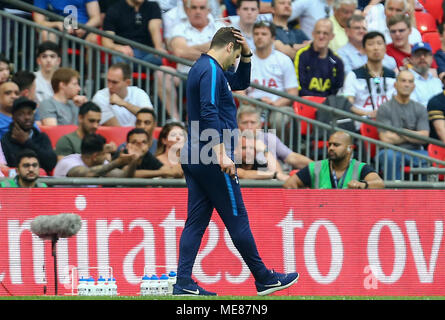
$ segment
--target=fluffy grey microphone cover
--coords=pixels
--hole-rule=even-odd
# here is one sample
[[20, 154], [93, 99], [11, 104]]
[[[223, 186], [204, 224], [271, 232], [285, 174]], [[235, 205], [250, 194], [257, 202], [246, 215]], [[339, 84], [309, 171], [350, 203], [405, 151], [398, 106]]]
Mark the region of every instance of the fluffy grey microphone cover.
[[57, 236], [59, 238], [67, 238], [75, 235], [80, 229], [82, 224], [81, 219], [79, 215], [67, 213], [55, 215], [42, 215], [35, 218], [31, 223], [31, 231], [35, 234], [41, 238], [48, 239], [52, 239], [53, 236]]

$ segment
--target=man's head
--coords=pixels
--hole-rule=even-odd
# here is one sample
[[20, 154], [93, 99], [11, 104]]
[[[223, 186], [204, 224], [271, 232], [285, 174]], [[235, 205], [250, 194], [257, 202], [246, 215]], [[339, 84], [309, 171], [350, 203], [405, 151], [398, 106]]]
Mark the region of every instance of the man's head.
[[140, 149], [142, 154], [144, 154], [148, 152], [149, 148], [149, 140], [150, 136], [148, 134], [144, 129], [139, 128], [135, 128], [128, 132], [127, 137], [127, 145], [132, 145]]
[[344, 28], [346, 27], [348, 19], [353, 15], [357, 7], [357, 0], [334, 0], [333, 8], [334, 16], [338, 23]]
[[362, 41], [363, 47], [368, 58], [368, 61], [373, 62], [377, 62], [382, 61], [386, 53], [386, 45], [384, 35], [376, 31], [372, 31], [365, 34]]
[[0, 85], [0, 107], [3, 112], [9, 114], [11, 113], [14, 100], [15, 100], [19, 97], [20, 93], [19, 87], [16, 83], [11, 81], [8, 81], [1, 84]]
[[261, 128], [260, 114], [257, 109], [253, 106], [249, 105], [244, 105], [240, 106], [237, 112], [237, 120], [238, 126], [241, 132], [242, 132], [246, 130], [250, 130], [254, 132], [259, 129]]
[[272, 48], [275, 38], [276, 34], [276, 30], [275, 25], [270, 22], [266, 21], [261, 21], [254, 24], [253, 29], [253, 38], [256, 50], [267, 50]]
[[185, 7], [185, 11], [191, 25], [197, 29], [201, 29], [208, 25], [209, 21], [208, 19], [208, 15], [210, 12], [207, 0], [184, 0]]
[[237, 14], [240, 18], [240, 24], [242, 25], [249, 26], [253, 26], [259, 14], [259, 0], [238, 0], [237, 3]]
[[20, 71], [19, 71], [13, 75], [12, 80], [14, 82], [18, 85], [21, 97], [22, 96], [24, 96], [31, 100], [35, 101], [36, 99], [36, 80], [35, 82], [36, 77], [34, 73], [24, 70]]
[[93, 102], [90, 101], [85, 103], [79, 108], [78, 121], [78, 125], [84, 135], [97, 133], [96, 132], [100, 124], [101, 116], [101, 111], [100, 107]]
[[11, 71], [10, 65], [10, 61], [2, 54], [0, 54], [0, 84], [1, 84], [9, 80]]
[[413, 66], [413, 69], [419, 74], [425, 77], [428, 73], [433, 61], [432, 49], [429, 43], [425, 42], [420, 42], [415, 44], [412, 48], [411, 54], [410, 61]]
[[334, 38], [333, 27], [331, 20], [327, 19], [321, 19], [317, 21], [315, 25], [312, 33], [313, 39], [313, 47], [315, 51], [318, 51], [323, 50], [328, 48], [330, 41]]
[[345, 30], [346, 34], [347, 35], [350, 42], [355, 43], [362, 43], [363, 38], [367, 31], [367, 25], [365, 17], [361, 15], [356, 15], [354, 14], [348, 19]]
[[328, 156], [329, 160], [337, 163], [342, 161], [346, 158], [349, 159], [353, 152], [353, 144], [351, 136], [345, 132], [341, 131], [337, 131], [330, 136], [328, 142]]
[[51, 41], [45, 41], [40, 44], [37, 49], [36, 55], [37, 59], [37, 63], [42, 71], [49, 74], [53, 72], [60, 66], [61, 60], [61, 56], [60, 47], [55, 43]]
[[401, 70], [397, 76], [396, 80], [394, 84], [394, 88], [396, 89], [397, 95], [398, 96], [402, 98], [409, 98], [409, 97], [414, 90], [415, 86], [414, 77], [413, 73], [408, 70]]
[[385, 6], [385, 11], [386, 21], [388, 25], [388, 23], [390, 18], [394, 16], [395, 15], [406, 14], [408, 11], [408, 5], [407, 0], [387, 0]]
[[237, 39], [232, 30], [238, 30], [231, 27], [221, 27], [215, 34], [212, 39], [210, 46], [210, 50], [217, 52], [218, 56], [220, 57], [223, 70], [227, 70], [234, 65], [236, 61], [239, 57], [241, 53], [241, 44], [237, 42]]
[[279, 17], [285, 19], [289, 19], [292, 13], [292, 1], [290, 0], [272, 0], [271, 4], [273, 12], [274, 17]]
[[402, 15], [398, 14], [391, 17], [388, 22], [388, 27], [393, 44], [395, 48], [402, 48], [409, 44], [409, 36], [411, 32], [411, 21], [409, 17], [403, 14]]
[[31, 130], [34, 124], [34, 113], [37, 105], [34, 101], [30, 100], [25, 97], [19, 97], [14, 101], [12, 109], [12, 116], [13, 122], [17, 123], [23, 130], [27, 132]]
[[20, 180], [21, 180], [27, 184], [33, 183], [39, 178], [39, 174], [40, 166], [37, 154], [33, 150], [29, 149], [22, 149], [17, 155], [17, 174]]
[[56, 70], [53, 75], [51, 79], [51, 83], [54, 93], [61, 93], [69, 100], [79, 94], [80, 90], [79, 79], [80, 75], [77, 71], [71, 68], [62, 67]]
[[109, 68], [107, 75], [107, 86], [111, 95], [116, 94], [124, 98], [126, 94], [127, 87], [131, 85], [132, 73], [130, 66], [128, 64], [121, 62], [114, 64]]
[[142, 108], [137, 112], [136, 116], [136, 120], [135, 127], [141, 129], [145, 130], [149, 136], [150, 138], [152, 135], [154, 130], [157, 125], [157, 122], [155, 113], [153, 109], [146, 108]]
[[88, 159], [91, 166], [102, 165], [106, 158], [106, 153], [104, 147], [106, 143], [106, 139], [102, 135], [98, 134], [88, 134], [82, 139], [81, 148], [81, 152], [82, 156]]

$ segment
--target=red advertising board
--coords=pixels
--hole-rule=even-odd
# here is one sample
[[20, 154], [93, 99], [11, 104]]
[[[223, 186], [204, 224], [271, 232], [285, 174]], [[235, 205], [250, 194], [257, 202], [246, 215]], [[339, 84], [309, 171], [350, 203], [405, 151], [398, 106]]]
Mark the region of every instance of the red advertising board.
[[[444, 215], [441, 200], [443, 190], [314, 190], [242, 189], [243, 196], [259, 251], [266, 265], [280, 272], [298, 271], [301, 275], [298, 284], [277, 294], [292, 295], [443, 295], [445, 291]], [[82, 228], [76, 236], [57, 241], [58, 294], [72, 293], [71, 275], [88, 276], [103, 273], [111, 267], [121, 295], [138, 295], [142, 274], [161, 274], [176, 269], [179, 239], [186, 217], [187, 190], [180, 188], [87, 188], [49, 189], [2, 189], [0, 195], [0, 295], [42, 295], [46, 286], [48, 295], [54, 293], [53, 260], [50, 241], [43, 241], [29, 231], [31, 222], [36, 216], [69, 213], [79, 214], [82, 219]], [[236, 251], [222, 222], [215, 212], [204, 238], [193, 270], [195, 279], [205, 288], [221, 295], [256, 295], [254, 279]]]

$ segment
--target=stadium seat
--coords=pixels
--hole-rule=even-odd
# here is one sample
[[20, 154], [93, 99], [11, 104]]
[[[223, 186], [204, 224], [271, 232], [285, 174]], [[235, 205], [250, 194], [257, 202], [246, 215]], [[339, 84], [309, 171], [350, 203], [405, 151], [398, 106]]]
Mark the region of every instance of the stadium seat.
[[107, 126], [100, 126], [96, 132], [96, 133], [101, 135], [105, 138], [107, 143], [113, 142], [118, 146], [125, 142], [126, 142], [127, 133], [135, 127], [133, 127]]
[[425, 10], [433, 16], [438, 23], [442, 23], [443, 19], [443, 9], [442, 4], [443, 6], [443, 0], [419, 0], [419, 1], [423, 6]]
[[153, 137], [154, 139], [158, 139], [159, 137], [159, 135], [162, 129], [162, 127], [156, 127], [153, 131]]
[[[445, 148], [443, 148], [439, 146], [431, 144], [429, 144], [428, 147], [428, 155], [433, 158], [435, 158], [439, 160], [445, 161]], [[438, 165], [434, 163], [433, 164], [434, 167], [444, 168], [445, 166], [441, 165]], [[439, 180], [442, 181], [444, 180], [444, 175], [439, 175]]]
[[[361, 123], [360, 131], [361, 135], [366, 137], [376, 139], [374, 140], [379, 140], [379, 136], [378, 131], [376, 127], [365, 123]], [[365, 151], [368, 152], [368, 147], [370, 151], [370, 158], [374, 158], [376, 154], [376, 145], [367, 141], [364, 141], [364, 143]], [[368, 146], [369, 143], [369, 148]]]
[[437, 52], [437, 50], [441, 49], [441, 43], [440, 34], [437, 32], [427, 32], [422, 34], [422, 40], [429, 43], [432, 49], [433, 53], [433, 54]]
[[425, 33], [426, 32], [437, 32], [437, 26], [435, 18], [429, 13], [427, 12], [415, 11], [416, 24], [417, 28], [421, 34]]
[[77, 125], [67, 125], [47, 126], [43, 126], [43, 125], [39, 127], [41, 131], [47, 134], [51, 142], [53, 148], [55, 148], [58, 140], [63, 136], [72, 132], [76, 130], [77, 129]]
[[[312, 119], [316, 119], [316, 115], [317, 109], [311, 106], [301, 103], [294, 101], [293, 106], [294, 112], [299, 115]], [[308, 124], [305, 120], [300, 122], [301, 133], [302, 135], [306, 135], [312, 133], [312, 125], [309, 125], [309, 132], [308, 129]], [[304, 96], [301, 98], [305, 99], [318, 103], [323, 103], [326, 98], [325, 97], [311, 96]]]

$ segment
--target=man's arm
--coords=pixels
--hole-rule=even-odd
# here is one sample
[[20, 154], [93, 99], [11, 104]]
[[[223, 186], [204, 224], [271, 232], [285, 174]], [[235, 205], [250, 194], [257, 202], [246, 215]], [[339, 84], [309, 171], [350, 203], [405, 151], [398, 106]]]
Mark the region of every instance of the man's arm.
[[149, 22], [148, 26], [149, 32], [151, 36], [154, 47], [156, 49], [163, 52], [167, 53], [167, 52], [164, 47], [164, 43], [163, 43], [161, 30], [162, 26], [162, 19], [151, 19]]
[[[70, 169], [67, 174], [67, 177], [98, 177], [107, 175], [111, 171], [115, 169], [123, 166], [131, 162], [136, 156], [131, 155], [121, 154], [118, 158], [108, 163], [91, 167], [76, 166]], [[124, 173], [116, 175], [124, 176]]]
[[293, 175], [287, 179], [283, 185], [284, 188], [287, 189], [294, 189], [305, 188], [305, 186], [304, 184], [298, 176], [299, 175], [295, 174]]
[[189, 46], [186, 41], [185, 37], [176, 36], [171, 40], [169, 45], [170, 49], [174, 55], [184, 59], [186, 59], [194, 61], [198, 59], [201, 55], [209, 50], [210, 46], [210, 41], [202, 44]]
[[433, 123], [433, 125], [435, 129], [438, 136], [442, 142], [445, 142], [445, 120], [435, 120]]
[[370, 173], [366, 175], [364, 179], [366, 183], [361, 181], [353, 180], [351, 180], [348, 184], [348, 188], [351, 189], [366, 189], [364, 188], [373, 189], [382, 189], [386, 186], [384, 186], [384, 182], [379, 175], [375, 172], [370, 172]]

